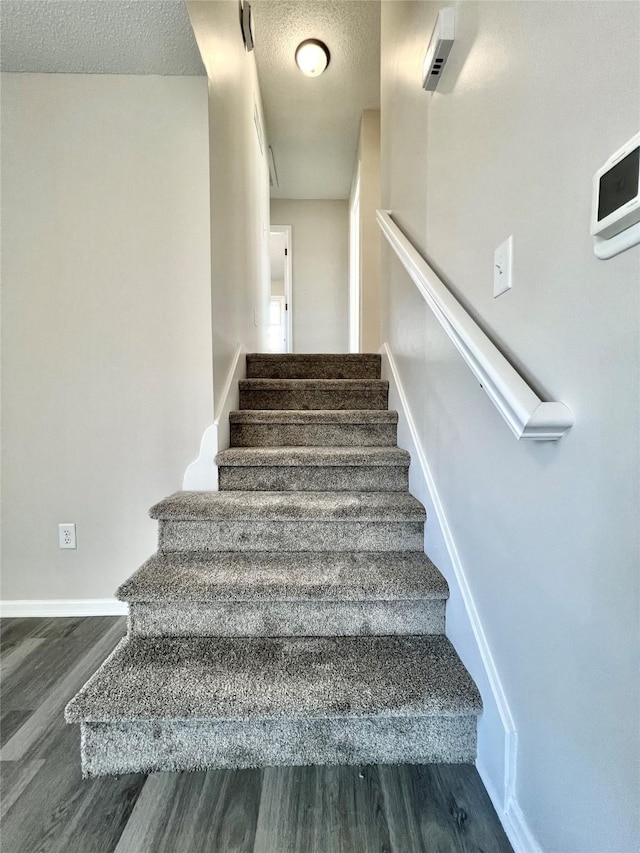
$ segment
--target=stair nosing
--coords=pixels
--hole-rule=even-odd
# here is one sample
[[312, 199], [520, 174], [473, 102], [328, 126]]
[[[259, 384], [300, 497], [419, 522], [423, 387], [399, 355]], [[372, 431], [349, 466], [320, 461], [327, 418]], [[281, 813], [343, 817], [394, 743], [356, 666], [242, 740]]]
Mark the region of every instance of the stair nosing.
[[268, 353], [253, 352], [245, 354], [247, 359], [257, 359], [276, 360], [284, 362], [291, 362], [307, 360], [336, 361], [346, 360], [355, 362], [367, 360], [381, 361], [381, 355], [378, 353], [327, 353], [320, 352], [310, 353]]
[[[282, 552], [274, 559], [270, 559], [267, 552], [175, 552], [170, 554], [154, 554], [127, 580], [117, 589], [116, 598], [130, 603], [183, 601], [267, 603], [277, 601], [314, 603], [319, 602], [363, 603], [368, 602], [444, 601], [450, 596], [447, 582], [426, 554], [419, 552], [402, 552], [335, 554], [331, 552]], [[383, 577], [388, 584], [376, 595], [374, 587], [367, 589], [366, 579], [378, 580], [386, 573], [391, 574], [392, 581]]]
[[287, 409], [240, 409], [229, 412], [230, 423], [267, 423], [275, 425], [281, 423], [296, 425], [319, 424], [333, 424], [340, 425], [345, 424], [370, 425], [374, 424], [393, 425], [398, 424], [398, 414], [396, 410], [382, 409], [309, 409], [305, 410]]
[[370, 468], [408, 468], [410, 464], [410, 456], [408, 452], [398, 447], [376, 446], [369, 447], [331, 445], [318, 447], [296, 446], [228, 448], [215, 456], [215, 464], [219, 467], [285, 467], [295, 468], [300, 467], [321, 468], [325, 467]]
[[424, 507], [410, 492], [295, 491], [261, 491], [229, 490], [212, 492], [185, 491], [177, 492], [152, 507], [148, 512], [151, 518], [161, 521], [252, 521], [257, 520], [289, 522], [311, 521], [332, 523], [351, 522], [424, 522], [427, 516]]
[[267, 391], [292, 390], [302, 389], [307, 390], [345, 391], [383, 391], [388, 390], [388, 380], [374, 379], [281, 379], [259, 378], [251, 378], [239, 380], [239, 390], [263, 390]]
[[[297, 637], [268, 638], [262, 637], [125, 637], [65, 709], [66, 721], [110, 722], [141, 719], [220, 720], [301, 719], [374, 719], [478, 715], [483, 705], [477, 688], [446, 636], [439, 634], [433, 635]], [[353, 697], [346, 707], [336, 707], [336, 697], [327, 697], [323, 685], [334, 667], [332, 683], [341, 685]], [[168, 680], [165, 672], [167, 661], [174, 663]], [[184, 688], [189, 678], [193, 696]], [[176, 679], [174, 692], [170, 677]], [[154, 660], [164, 663], [154, 668]]]

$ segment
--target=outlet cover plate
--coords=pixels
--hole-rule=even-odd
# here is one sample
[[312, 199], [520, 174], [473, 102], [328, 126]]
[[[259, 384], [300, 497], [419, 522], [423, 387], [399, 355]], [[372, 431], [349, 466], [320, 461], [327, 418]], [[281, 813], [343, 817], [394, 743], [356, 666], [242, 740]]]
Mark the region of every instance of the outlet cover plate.
[[494, 299], [504, 293], [512, 287], [512, 269], [513, 247], [513, 235], [511, 235], [495, 250], [494, 257], [494, 284], [493, 293]]
[[59, 549], [77, 549], [76, 536], [76, 528], [75, 523], [62, 523], [58, 525], [59, 537]]

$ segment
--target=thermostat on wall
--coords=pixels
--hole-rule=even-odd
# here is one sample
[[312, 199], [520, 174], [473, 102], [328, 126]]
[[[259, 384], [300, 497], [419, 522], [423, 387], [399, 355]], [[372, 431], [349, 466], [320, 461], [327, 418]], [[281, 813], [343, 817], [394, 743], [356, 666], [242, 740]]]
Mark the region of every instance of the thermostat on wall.
[[640, 133], [638, 133], [612, 156], [594, 175], [592, 200], [591, 231], [595, 241], [594, 250], [599, 258], [609, 258], [640, 242]]
[[423, 64], [423, 88], [428, 91], [432, 91], [436, 89], [454, 41], [455, 29], [455, 21], [454, 10], [451, 6], [440, 10], [425, 56]]

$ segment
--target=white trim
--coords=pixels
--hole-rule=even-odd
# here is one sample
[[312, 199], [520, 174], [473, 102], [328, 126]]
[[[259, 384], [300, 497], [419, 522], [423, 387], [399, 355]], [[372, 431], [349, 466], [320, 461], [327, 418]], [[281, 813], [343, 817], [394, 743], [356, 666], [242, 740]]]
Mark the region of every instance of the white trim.
[[384, 235], [436, 317], [516, 437], [535, 440], [556, 440], [562, 437], [574, 423], [573, 414], [565, 404], [560, 402], [543, 402], [465, 310], [392, 219], [389, 211], [377, 210], [377, 221]]
[[218, 471], [214, 461], [217, 453], [229, 447], [230, 437], [229, 412], [239, 407], [239, 381], [246, 376], [246, 350], [243, 344], [239, 343], [234, 354], [226, 379], [219, 403], [214, 415], [214, 422], [205, 431], [201, 440], [199, 455], [188, 467], [183, 478], [183, 489], [189, 491], [218, 491]]
[[383, 376], [388, 376], [390, 381], [390, 396], [396, 397], [399, 402], [399, 416], [406, 424], [410, 436], [412, 461], [416, 461], [434, 510], [450, 560], [484, 671], [503, 728], [504, 742], [504, 756], [502, 784], [498, 787], [489, 777], [485, 769], [478, 762], [477, 767], [502, 823], [516, 853], [540, 853], [516, 800], [516, 785], [518, 740], [513, 718], [469, 585], [433, 476], [424, 451], [401, 379], [389, 345], [386, 341], [380, 349], [383, 361]]
[[288, 225], [270, 225], [270, 233], [282, 233], [285, 237], [285, 246], [286, 252], [284, 266], [284, 285], [285, 299], [287, 307], [285, 312], [286, 332], [286, 353], [293, 353], [293, 345], [292, 298], [292, 226]]
[[487, 792], [501, 820], [502, 825], [515, 853], [543, 853], [542, 849], [537, 842], [527, 824], [523, 814], [516, 800], [512, 797], [504, 806], [486, 770], [480, 763], [476, 761], [476, 767]]
[[511, 799], [508, 804], [503, 821], [504, 828], [516, 853], [544, 853], [527, 824], [524, 815], [515, 799]]
[[0, 618], [51, 617], [98, 616], [116, 616], [128, 614], [128, 606], [126, 602], [119, 601], [114, 598], [107, 598], [103, 599], [60, 599], [30, 600], [8, 600], [0, 601]]

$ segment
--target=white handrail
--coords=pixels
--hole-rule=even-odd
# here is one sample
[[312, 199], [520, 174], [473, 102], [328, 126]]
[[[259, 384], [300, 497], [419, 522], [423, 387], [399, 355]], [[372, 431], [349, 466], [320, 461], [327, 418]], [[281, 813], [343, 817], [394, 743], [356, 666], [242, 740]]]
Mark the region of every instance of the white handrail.
[[572, 411], [562, 402], [543, 402], [469, 315], [392, 219], [391, 212], [377, 210], [377, 221], [384, 235], [444, 329], [471, 369], [517, 438], [536, 440], [558, 440], [570, 429], [574, 421]]

